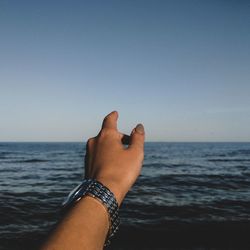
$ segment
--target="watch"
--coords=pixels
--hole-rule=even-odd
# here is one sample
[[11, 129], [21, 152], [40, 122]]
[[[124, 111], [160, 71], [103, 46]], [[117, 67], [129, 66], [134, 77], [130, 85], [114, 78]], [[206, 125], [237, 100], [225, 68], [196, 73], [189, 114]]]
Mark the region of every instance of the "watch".
[[94, 179], [84, 179], [77, 187], [73, 189], [65, 200], [62, 205], [64, 210], [70, 207], [78, 201], [83, 197], [86, 196], [90, 196], [96, 199], [104, 205], [108, 212], [110, 225], [109, 226], [109, 231], [105, 242], [105, 246], [110, 244], [110, 240], [114, 235], [117, 231], [120, 223], [120, 220], [118, 212], [118, 204], [114, 195], [108, 188], [98, 181]]

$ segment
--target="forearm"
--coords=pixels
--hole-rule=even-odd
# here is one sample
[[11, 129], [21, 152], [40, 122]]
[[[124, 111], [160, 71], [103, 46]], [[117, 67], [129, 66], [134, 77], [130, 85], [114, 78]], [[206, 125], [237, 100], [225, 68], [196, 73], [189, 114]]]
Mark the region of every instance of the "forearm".
[[40, 250], [60, 250], [67, 249], [81, 250], [85, 249], [92, 250], [102, 249], [108, 232], [109, 226], [109, 216], [104, 206], [97, 200], [91, 197], [87, 196], [76, 203], [74, 207], [70, 209], [68, 213], [58, 225], [55, 230], [45, 244]]

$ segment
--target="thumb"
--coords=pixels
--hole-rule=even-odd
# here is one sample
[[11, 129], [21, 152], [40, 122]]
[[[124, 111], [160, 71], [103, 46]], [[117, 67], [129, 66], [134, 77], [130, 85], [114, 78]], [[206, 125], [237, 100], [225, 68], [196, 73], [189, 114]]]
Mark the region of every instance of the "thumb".
[[132, 131], [130, 137], [131, 137], [130, 142], [129, 148], [133, 149], [142, 150], [142, 152], [144, 147], [145, 133], [144, 126], [142, 124], [138, 124]]

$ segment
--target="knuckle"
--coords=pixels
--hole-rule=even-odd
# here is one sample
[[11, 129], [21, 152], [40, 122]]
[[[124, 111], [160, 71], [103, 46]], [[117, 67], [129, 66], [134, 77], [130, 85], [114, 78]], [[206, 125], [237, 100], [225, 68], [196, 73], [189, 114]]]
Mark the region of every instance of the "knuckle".
[[143, 156], [144, 154], [144, 148], [142, 144], [138, 143], [135, 143], [129, 147], [133, 150], [136, 151], [137, 154]]
[[98, 137], [98, 138], [102, 138], [106, 136], [107, 133], [105, 128], [104, 128], [99, 132]]
[[134, 141], [136, 144], [140, 144], [140, 145], [144, 144], [144, 135], [137, 133], [133, 135], [134, 139]]
[[93, 144], [95, 139], [92, 137], [93, 138], [89, 138], [87, 141], [87, 147], [91, 147]]
[[135, 143], [135, 145], [139, 148], [143, 149], [144, 148], [144, 144], [142, 140], [137, 140]]
[[97, 141], [103, 140], [107, 137], [107, 133], [106, 129], [102, 129], [99, 133], [97, 137]]
[[104, 128], [100, 131], [99, 136], [100, 137], [102, 138], [103, 137], [111, 136], [115, 134], [115, 130], [111, 128]]
[[108, 121], [110, 116], [108, 114], [106, 117], [105, 116], [103, 121], [106, 122]]

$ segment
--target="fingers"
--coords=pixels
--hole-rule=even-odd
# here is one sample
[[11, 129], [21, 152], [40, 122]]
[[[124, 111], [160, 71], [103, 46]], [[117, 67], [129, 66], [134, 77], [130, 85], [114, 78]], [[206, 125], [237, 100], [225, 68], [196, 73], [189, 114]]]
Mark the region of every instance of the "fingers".
[[102, 129], [109, 128], [117, 130], [117, 124], [118, 116], [118, 112], [116, 111], [114, 111], [112, 112], [105, 117], [102, 124]]
[[[143, 150], [144, 146], [145, 134], [144, 128], [142, 124], [138, 124], [135, 129], [134, 128], [130, 136], [123, 134], [121, 134], [121, 140], [122, 144], [127, 145], [129, 145], [129, 148], [133, 148]], [[113, 129], [117, 131], [117, 127], [118, 113], [117, 111], [113, 111], [104, 118], [102, 125], [102, 130], [105, 129]], [[100, 132], [99, 135], [101, 132], [100, 130]]]
[[138, 124], [135, 129], [132, 130], [130, 138], [130, 142], [129, 149], [134, 149], [138, 150], [143, 151], [144, 147], [145, 135], [144, 126], [142, 124]]

